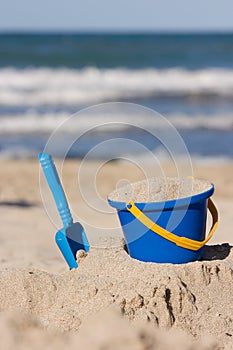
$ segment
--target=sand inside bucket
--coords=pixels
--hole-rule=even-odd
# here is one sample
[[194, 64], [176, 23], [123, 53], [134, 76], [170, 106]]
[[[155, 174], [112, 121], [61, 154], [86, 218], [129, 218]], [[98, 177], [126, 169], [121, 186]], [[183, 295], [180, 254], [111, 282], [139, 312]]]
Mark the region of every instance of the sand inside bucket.
[[131, 200], [138, 203], [143, 202], [155, 202], [171, 200], [192, 196], [206, 191], [212, 187], [211, 183], [209, 181], [197, 179], [189, 178], [161, 177], [154, 177], [138, 182], [132, 183], [122, 187], [115, 190], [109, 195], [109, 199], [113, 201], [124, 202]]

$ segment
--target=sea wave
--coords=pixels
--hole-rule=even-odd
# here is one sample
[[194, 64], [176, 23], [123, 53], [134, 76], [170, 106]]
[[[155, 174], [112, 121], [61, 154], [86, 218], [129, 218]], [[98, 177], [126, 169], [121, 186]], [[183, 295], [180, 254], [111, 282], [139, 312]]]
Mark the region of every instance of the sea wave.
[[31, 107], [46, 106], [74, 106], [93, 103], [98, 103], [106, 101], [121, 100], [129, 98], [140, 98], [162, 96], [200, 96], [204, 95], [215, 96], [233, 97], [233, 70], [229, 69], [218, 69], [211, 68], [199, 70], [189, 70], [180, 68], [164, 69], [147, 68], [145, 69], [133, 70], [120, 68], [108, 69], [89, 68], [79, 69], [74, 69], [60, 68], [56, 69], [48, 68], [36, 68], [18, 69], [17, 68], [0, 68], [0, 106], [27, 106]]
[[[148, 129], [148, 115], [143, 115], [133, 116], [129, 114], [113, 115], [101, 115], [99, 114], [93, 115], [89, 118], [85, 118], [82, 116], [76, 115], [70, 119], [67, 113], [45, 114], [36, 114], [32, 113], [15, 116], [5, 115], [0, 118], [0, 135], [13, 134], [18, 134], [16, 135], [34, 133], [39, 134], [44, 133], [48, 134], [51, 133], [60, 127], [60, 132], [71, 134], [84, 132], [100, 126], [99, 131], [116, 132], [124, 130], [128, 130], [138, 126], [142, 128]], [[221, 131], [233, 131], [233, 114], [228, 114], [217, 116], [209, 116], [209, 117], [198, 115], [190, 117], [191, 116], [172, 114], [174, 115], [167, 115], [166, 118], [173, 126], [179, 130], [196, 130], [201, 129]], [[162, 117], [157, 118], [155, 113], [155, 118], [151, 117], [150, 129], [160, 129], [166, 127], [166, 123]]]
[[[25, 145], [16, 145], [9, 148], [0, 149], [0, 159], [37, 159], [37, 155], [44, 148], [40, 149], [30, 148]], [[192, 162], [196, 164], [206, 165], [207, 166], [213, 164], [219, 164], [219, 165], [227, 163], [232, 162], [232, 156], [230, 155], [219, 154], [213, 155], [206, 155], [195, 153], [191, 154], [192, 158]], [[147, 152], [136, 154], [130, 154], [130, 159], [135, 162], [140, 161], [144, 164], [151, 165], [151, 154], [149, 157]], [[159, 149], [155, 149], [150, 152], [158, 159], [160, 163], [164, 162], [171, 161], [169, 155]], [[186, 163], [184, 162], [188, 160], [182, 155], [176, 154], [176, 161]], [[59, 151], [54, 150], [53, 155], [57, 158], [63, 158], [64, 156], [63, 152], [59, 153]], [[104, 160], [106, 156], [103, 152], [102, 156], [100, 153], [98, 158], [95, 157], [95, 161], [100, 159]], [[77, 153], [75, 158], [82, 158]], [[121, 159], [121, 158], [117, 158], [118, 162], [121, 162]], [[116, 154], [113, 153], [112, 157], [115, 158]], [[109, 160], [109, 152], [107, 157]], [[122, 159], [123, 163], [126, 159]], [[69, 155], [66, 156], [69, 158]]]

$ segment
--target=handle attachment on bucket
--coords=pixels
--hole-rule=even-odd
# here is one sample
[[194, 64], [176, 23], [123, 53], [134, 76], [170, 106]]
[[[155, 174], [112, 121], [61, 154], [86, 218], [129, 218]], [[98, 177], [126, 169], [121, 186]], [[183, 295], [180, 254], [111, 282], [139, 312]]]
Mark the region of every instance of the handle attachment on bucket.
[[200, 241], [193, 240], [186, 237], [181, 237], [174, 234], [168, 231], [155, 223], [149, 218], [137, 207], [133, 201], [129, 201], [126, 205], [127, 210], [131, 212], [134, 216], [136, 218], [143, 224], [152, 231], [162, 237], [170, 241], [183, 248], [191, 250], [196, 251], [203, 247], [210, 239], [213, 235], [218, 225], [218, 212], [216, 207], [211, 199], [209, 197], [208, 202], [208, 208], [212, 216], [213, 222], [209, 234], [206, 239], [200, 242]]

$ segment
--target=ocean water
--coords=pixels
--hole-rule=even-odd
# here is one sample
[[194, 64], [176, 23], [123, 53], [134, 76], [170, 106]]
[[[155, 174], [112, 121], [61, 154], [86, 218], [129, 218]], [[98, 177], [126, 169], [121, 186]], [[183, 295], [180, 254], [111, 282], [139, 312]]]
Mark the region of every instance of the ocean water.
[[[43, 149], [51, 133], [72, 114], [86, 107], [107, 102], [126, 102], [139, 104], [157, 111], [169, 120], [177, 129], [183, 138], [191, 155], [202, 159], [212, 158], [233, 159], [233, 34], [19, 34], [0, 34], [0, 157], [35, 157], [37, 153]], [[155, 153], [162, 149], [157, 141], [135, 128], [118, 128], [105, 131], [99, 129], [85, 134], [77, 145], [67, 154], [72, 157], [83, 157], [95, 146], [112, 137], [128, 138], [140, 142]], [[84, 116], [79, 119], [75, 130], [65, 124], [62, 130], [66, 137], [62, 137], [54, 151], [59, 156], [59, 150], [62, 150], [64, 139], [71, 138], [87, 126], [91, 127], [93, 119]], [[111, 150], [102, 148], [102, 153], [97, 154], [100, 158], [111, 157]], [[124, 113], [124, 122], [131, 121], [133, 116]], [[97, 113], [96, 117], [100, 122], [104, 121], [105, 116]], [[117, 156], [113, 151], [112, 156]]]

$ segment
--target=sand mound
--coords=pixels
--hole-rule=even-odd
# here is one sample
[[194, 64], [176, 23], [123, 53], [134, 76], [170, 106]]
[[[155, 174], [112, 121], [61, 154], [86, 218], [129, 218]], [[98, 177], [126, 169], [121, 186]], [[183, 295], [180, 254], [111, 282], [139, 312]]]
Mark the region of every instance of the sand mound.
[[[45, 272], [33, 270], [8, 270], [0, 272], [0, 309], [22, 311], [35, 316], [43, 326], [52, 331], [69, 331], [75, 333], [87, 319], [102, 310], [114, 305], [125, 318], [136, 324], [140, 323], [147, 324], [154, 328], [182, 330], [192, 336], [198, 338], [205, 336], [213, 336], [220, 345], [231, 346], [233, 337], [233, 250], [227, 245], [207, 247], [204, 261], [180, 265], [143, 263], [130, 258], [123, 249], [92, 249], [88, 255], [79, 256], [79, 269], [59, 275], [53, 275]], [[146, 349], [135, 346], [134, 349]], [[131, 349], [130, 345], [127, 349]]]
[[12, 350], [16, 348], [19, 350], [27, 350], [52, 349], [61, 350], [65, 348], [72, 350], [84, 349], [89, 350], [149, 350], [170, 350], [171, 348], [175, 350], [210, 350], [218, 349], [215, 341], [207, 338], [199, 342], [193, 342], [190, 338], [179, 332], [155, 330], [151, 327], [138, 326], [134, 327], [127, 322], [115, 309], [110, 309], [93, 317], [81, 327], [80, 332], [74, 335], [58, 334], [50, 332], [42, 328], [38, 322], [30, 316], [14, 313], [0, 314], [0, 335], [4, 350]]
[[62, 350], [67, 345], [64, 338], [58, 335], [54, 338], [54, 334], [50, 334], [41, 327], [37, 320], [28, 315], [24, 314], [20, 314], [16, 312], [6, 313], [0, 313], [0, 329], [1, 345], [1, 349], [8, 350], [12, 350], [16, 349], [21, 350], [40, 350], [42, 349], [47, 350], [51, 349]]
[[211, 188], [211, 184], [209, 181], [190, 178], [159, 177], [155, 177], [150, 179], [149, 179], [138, 182], [132, 183], [125, 186], [121, 187], [114, 191], [109, 195], [109, 199], [114, 201], [125, 202], [132, 200], [137, 203], [142, 202], [152, 202], [168, 200], [172, 200], [180, 198], [183, 198], [198, 194]]

